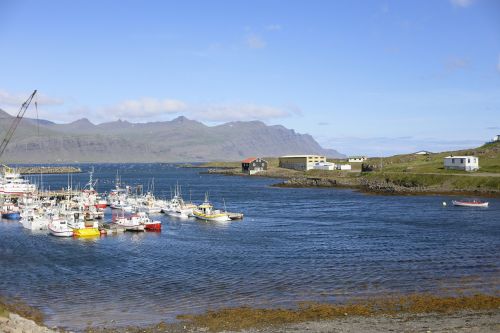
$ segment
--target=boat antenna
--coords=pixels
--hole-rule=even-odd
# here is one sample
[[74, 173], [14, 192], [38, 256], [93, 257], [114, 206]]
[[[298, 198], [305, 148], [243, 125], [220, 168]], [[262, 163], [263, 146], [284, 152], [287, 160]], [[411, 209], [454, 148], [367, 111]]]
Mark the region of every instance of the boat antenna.
[[224, 211], [224, 212], [228, 212], [227, 211], [225, 200], [226, 199], [222, 198], [223, 199]]

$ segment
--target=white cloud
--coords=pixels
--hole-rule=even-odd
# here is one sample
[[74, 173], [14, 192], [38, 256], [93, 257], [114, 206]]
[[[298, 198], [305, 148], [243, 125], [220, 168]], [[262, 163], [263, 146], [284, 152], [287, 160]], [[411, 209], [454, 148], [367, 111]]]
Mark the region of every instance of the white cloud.
[[433, 152], [439, 152], [456, 150], [477, 147], [485, 142], [481, 140], [468, 139], [454, 140], [438, 138], [420, 138], [408, 136], [402, 137], [342, 137], [338, 138], [325, 136], [323, 137], [316, 137], [322, 146], [335, 149], [349, 155], [387, 156], [398, 154], [407, 154], [421, 150], [427, 150]]
[[184, 115], [189, 118], [202, 121], [217, 122], [258, 120], [266, 120], [276, 118], [281, 118], [299, 114], [301, 110], [296, 107], [290, 107], [280, 108], [262, 105], [248, 104], [208, 104], [190, 105], [180, 100], [170, 99], [140, 98], [141, 99], [127, 100], [112, 106], [98, 109], [94, 112], [90, 111], [86, 112], [90, 117], [99, 116], [100, 120], [104, 120], [108, 121], [112, 120], [121, 119], [137, 121], [150, 121], [165, 120], [171, 117], [172, 114]]
[[[0, 105], [9, 106], [20, 106], [30, 96], [32, 92], [18, 93], [14, 93], [3, 90], [0, 89]], [[61, 105], [65, 102], [62, 99], [50, 97], [42, 93], [37, 92], [34, 99], [39, 105], [44, 105], [48, 106], [53, 105]]]
[[103, 112], [108, 116], [112, 115], [121, 118], [151, 118], [163, 115], [165, 114], [176, 113], [185, 109], [187, 104], [179, 100], [169, 99], [141, 98], [136, 100], [126, 100], [116, 105], [104, 109]]
[[270, 24], [265, 27], [266, 30], [273, 31], [277, 31], [282, 30], [282, 26], [278, 24]]
[[476, 1], [474, 0], [450, 0], [450, 1], [454, 6], [459, 7], [465, 8], [471, 5]]
[[246, 43], [249, 48], [254, 49], [260, 49], [265, 47], [266, 46], [266, 42], [259, 36], [255, 34], [248, 34], [246, 38]]
[[241, 104], [239, 105], [207, 105], [193, 108], [187, 112], [188, 116], [198, 120], [213, 121], [218, 122], [235, 121], [266, 120], [274, 118], [281, 118], [291, 116], [293, 112], [279, 108], [249, 104]]

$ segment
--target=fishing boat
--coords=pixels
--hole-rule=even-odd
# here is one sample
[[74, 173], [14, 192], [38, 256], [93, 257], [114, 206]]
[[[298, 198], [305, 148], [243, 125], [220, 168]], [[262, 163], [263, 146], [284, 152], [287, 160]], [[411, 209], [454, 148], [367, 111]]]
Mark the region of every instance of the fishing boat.
[[0, 177], [0, 194], [5, 195], [14, 195], [18, 196], [21, 195], [34, 193], [37, 189], [35, 185], [30, 183], [28, 180], [22, 178], [22, 176], [13, 169], [3, 165], [3, 173]]
[[73, 229], [70, 227], [65, 219], [59, 216], [54, 216], [51, 220], [48, 225], [48, 229], [50, 234], [57, 237], [72, 237], [73, 235]]
[[211, 221], [222, 222], [231, 220], [227, 212], [222, 211], [217, 209], [214, 209], [212, 205], [208, 200], [208, 196], [206, 193], [205, 197], [205, 201], [195, 209], [193, 210], [193, 214], [196, 218], [207, 221]]
[[95, 220], [87, 220], [83, 218], [81, 212], [73, 212], [73, 218], [69, 221], [69, 225], [73, 230], [73, 236], [78, 237], [93, 237], [100, 236], [100, 232], [98, 226], [98, 222]]
[[21, 215], [21, 219], [20, 222], [24, 228], [34, 231], [41, 230], [47, 230], [50, 220], [48, 216], [42, 212], [40, 212], [37, 210], [30, 210]]
[[142, 221], [137, 214], [135, 214], [129, 217], [125, 217], [122, 210], [122, 216], [117, 217], [117, 216], [114, 217], [114, 221], [113, 222], [118, 225], [123, 227], [126, 231], [145, 231], [145, 225]]
[[187, 218], [193, 215], [193, 210], [197, 208], [195, 204], [185, 202], [182, 197], [180, 191], [180, 187], [177, 185], [175, 189], [174, 195], [170, 201], [166, 204], [162, 210], [162, 212], [169, 216], [180, 218]]
[[141, 211], [131, 216], [131, 219], [135, 219], [139, 221], [139, 223], [144, 225], [144, 229], [148, 231], [161, 231], [161, 221], [155, 220], [151, 220], [146, 212]]
[[479, 207], [484, 208], [488, 207], [488, 202], [481, 201], [476, 199], [472, 199], [474, 200], [453, 200], [452, 203], [454, 206], [473, 207]]
[[1, 211], [1, 217], [5, 219], [15, 220], [19, 220], [21, 218], [20, 214], [20, 210], [17, 206], [10, 202], [7, 202], [2, 206]]

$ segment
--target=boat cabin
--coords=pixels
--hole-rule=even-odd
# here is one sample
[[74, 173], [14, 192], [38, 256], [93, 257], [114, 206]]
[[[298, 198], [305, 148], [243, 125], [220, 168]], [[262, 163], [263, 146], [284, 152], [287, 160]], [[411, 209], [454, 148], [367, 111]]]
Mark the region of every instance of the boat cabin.
[[474, 156], [449, 156], [444, 158], [444, 168], [447, 169], [457, 170], [472, 171], [477, 171], [479, 168], [479, 158]]
[[268, 166], [268, 162], [263, 159], [254, 157], [252, 157], [246, 159], [242, 161], [242, 172], [251, 175], [261, 171], [267, 170]]

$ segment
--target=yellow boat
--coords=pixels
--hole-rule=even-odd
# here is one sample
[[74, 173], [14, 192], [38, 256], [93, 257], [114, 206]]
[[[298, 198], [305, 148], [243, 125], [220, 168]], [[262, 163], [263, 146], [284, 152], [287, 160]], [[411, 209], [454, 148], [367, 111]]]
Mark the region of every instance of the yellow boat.
[[207, 221], [219, 221], [217, 222], [229, 221], [231, 220], [227, 212], [213, 209], [213, 207], [210, 203], [208, 199], [208, 194], [206, 194], [204, 203], [199, 206], [193, 210], [193, 214], [196, 218]]
[[96, 228], [84, 228], [80, 229], [73, 229], [73, 236], [78, 237], [93, 237], [100, 236], [100, 231]]

